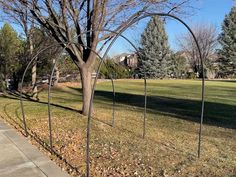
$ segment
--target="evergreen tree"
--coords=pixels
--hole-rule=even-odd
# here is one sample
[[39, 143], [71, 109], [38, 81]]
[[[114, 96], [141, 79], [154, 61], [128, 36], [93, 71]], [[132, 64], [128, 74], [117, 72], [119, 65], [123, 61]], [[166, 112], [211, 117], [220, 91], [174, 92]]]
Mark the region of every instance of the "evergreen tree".
[[224, 21], [222, 25], [222, 32], [219, 37], [219, 43], [221, 44], [222, 48], [218, 50], [219, 58], [219, 76], [222, 77], [226, 77], [233, 76], [233, 78], [236, 74], [236, 7], [233, 7], [228, 15], [226, 15]]
[[168, 72], [167, 71], [171, 62], [167, 61], [170, 56], [170, 52], [168, 42], [168, 38], [164, 28], [164, 26], [163, 19], [162, 21], [158, 16], [152, 17], [144, 31], [144, 32], [141, 37], [141, 45], [140, 52], [141, 56], [139, 58], [141, 75], [144, 75], [145, 71], [148, 78], [162, 78], [166, 77]]
[[18, 35], [14, 30], [9, 24], [4, 24], [4, 25], [0, 31], [0, 71], [1, 77], [0, 77], [2, 85], [4, 85], [3, 82], [5, 82], [6, 79], [13, 78], [13, 80], [17, 79], [13, 76], [16, 76], [16, 74], [20, 66], [19, 59], [19, 55], [23, 48], [22, 47], [22, 42], [18, 36]]

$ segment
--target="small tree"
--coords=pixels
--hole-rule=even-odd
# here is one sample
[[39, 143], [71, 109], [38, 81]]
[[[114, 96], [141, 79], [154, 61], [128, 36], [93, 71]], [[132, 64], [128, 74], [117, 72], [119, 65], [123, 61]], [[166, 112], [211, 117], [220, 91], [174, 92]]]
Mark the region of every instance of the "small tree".
[[115, 79], [128, 78], [129, 76], [129, 68], [118, 64], [113, 61], [115, 60], [110, 59], [106, 59], [104, 62], [104, 64], [101, 69], [101, 75], [107, 79], [111, 78], [111, 77]]
[[163, 19], [162, 21], [159, 17], [155, 16], [156, 17], [152, 17], [144, 31], [141, 37], [141, 42], [140, 53], [141, 55], [139, 59], [140, 63], [140, 69], [142, 76], [146, 72], [147, 77], [152, 78], [163, 78], [167, 75], [168, 61], [169, 56], [170, 52], [168, 42], [168, 38], [164, 28]]
[[[56, 60], [59, 58], [63, 51], [63, 48], [58, 45], [54, 38], [49, 35], [47, 30], [43, 28], [37, 28], [35, 27], [32, 31], [32, 39], [34, 51], [33, 52], [33, 56], [37, 54], [39, 51], [48, 47], [50, 47], [50, 48], [42, 53], [37, 57], [37, 75], [40, 77], [42, 77], [46, 75], [46, 74], [50, 74], [51, 72], [52, 67]], [[59, 79], [59, 70], [57, 65], [56, 64], [55, 71], [56, 75], [56, 79], [54, 83], [54, 85], [57, 84], [57, 83]], [[52, 47], [50, 46], [54, 45], [56, 46]]]
[[181, 78], [181, 79], [186, 77], [186, 72], [187, 74], [188, 68], [186, 58], [179, 53], [177, 52], [178, 53], [171, 54], [170, 60], [171, 64], [170, 66], [171, 66], [169, 70], [169, 72], [171, 76], [171, 77], [180, 78]]
[[[214, 26], [210, 24], [197, 24], [199, 25], [194, 25], [192, 29], [198, 42], [202, 55], [203, 59], [203, 63], [206, 68], [208, 69], [212, 68], [213, 63], [212, 58], [213, 55], [215, 51], [217, 44], [217, 35], [215, 26]], [[200, 75], [199, 76], [201, 77], [201, 69], [200, 65], [201, 65], [199, 56], [199, 52], [196, 43], [193, 38], [191, 34], [189, 32], [187, 33], [182, 35], [178, 37], [180, 49], [184, 52], [188, 60], [190, 66], [194, 72], [195, 73], [199, 73]]]
[[222, 77], [235, 76], [236, 74], [236, 7], [233, 7], [228, 15], [226, 15], [224, 21], [222, 25], [222, 32], [219, 36], [219, 43], [221, 44], [222, 48], [218, 50], [219, 58], [218, 63], [219, 61], [219, 76]]

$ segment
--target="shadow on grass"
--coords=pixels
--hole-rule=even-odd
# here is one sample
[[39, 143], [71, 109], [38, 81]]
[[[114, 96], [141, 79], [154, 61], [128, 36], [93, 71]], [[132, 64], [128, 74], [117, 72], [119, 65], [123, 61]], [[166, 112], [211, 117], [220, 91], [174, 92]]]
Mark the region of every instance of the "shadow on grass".
[[[170, 97], [156, 96], [147, 96], [147, 109], [148, 113], [159, 114], [167, 116], [174, 118], [182, 119], [195, 122], [200, 122], [201, 106], [201, 100], [195, 100], [174, 98]], [[217, 126], [227, 128], [236, 129], [236, 120], [234, 119], [236, 116], [236, 106], [220, 103], [209, 102], [205, 101], [204, 122], [205, 124]], [[144, 111], [143, 110], [144, 104], [144, 96], [142, 95], [133, 94], [116, 92], [115, 100], [117, 105], [118, 104], [138, 107], [140, 112]], [[113, 99], [113, 93], [110, 91], [105, 91], [97, 90], [95, 93], [95, 103], [111, 103]], [[51, 105], [56, 107], [61, 108], [72, 111], [81, 113], [81, 111], [76, 110], [72, 108], [52, 103]], [[43, 104], [48, 104], [45, 102], [34, 100], [28, 97], [24, 97], [27, 101], [31, 101]], [[82, 92], [80, 88], [68, 87], [69, 89], [77, 91], [78, 93]], [[58, 92], [64, 92], [63, 90], [57, 89]], [[12, 99], [20, 99], [15, 97], [11, 98]], [[66, 92], [70, 95], [70, 90]], [[77, 94], [73, 93], [74, 97]], [[18, 95], [13, 94], [14, 97]], [[5, 95], [8, 99], [10, 97]], [[64, 100], [66, 98], [61, 98]]]
[[[10, 92], [6, 95], [5, 93], [5, 95], [1, 95], [0, 97], [9, 99], [18, 100], [20, 101], [20, 93], [16, 92]], [[23, 101], [28, 101], [32, 102], [37, 103], [48, 105], [48, 102], [47, 102], [36, 100], [32, 98], [26, 94], [24, 94], [23, 98], [22, 96]], [[81, 115], [82, 113], [82, 111], [81, 110], [77, 110], [66, 106], [63, 106], [58, 104], [52, 103], [50, 103], [51, 106], [55, 106], [55, 107], [64, 109], [80, 113]]]
[[[59, 150], [55, 149], [56, 148], [51, 149], [49, 145], [49, 142], [44, 139], [37, 134], [34, 130], [28, 127], [27, 126], [28, 135], [42, 147], [48, 152], [50, 153], [58, 159], [68, 167], [69, 167], [69, 170], [72, 174], [72, 172], [79, 176], [84, 175], [80, 172], [79, 168], [73, 165], [65, 158], [63, 156], [60, 152]], [[195, 157], [193, 152], [185, 152], [184, 150], [178, 149], [175, 148], [170, 145], [165, 143], [166, 142], [159, 142], [154, 139], [150, 139], [151, 141], [163, 146], [169, 150], [174, 152], [178, 154], [187, 154], [188, 156]], [[4, 112], [11, 121], [14, 121], [12, 122], [8, 122], [17, 129], [25, 136], [24, 128], [17, 122], [16, 122], [14, 117], [10, 117], [12, 116], [8, 114], [7, 115], [8, 111], [7, 107], [14, 103], [9, 103], [4, 106]], [[20, 119], [18, 112], [19, 106], [14, 108], [16, 109], [13, 111], [17, 117], [17, 119]], [[121, 129], [123, 128], [115, 127], [123, 131], [127, 131], [135, 135], [134, 132], [130, 131], [126, 129]], [[95, 118], [95, 120], [103, 123], [109, 125], [107, 126], [111, 126], [111, 125], [105, 122], [99, 120]], [[18, 127], [14, 126], [17, 125], [18, 125]], [[23, 125], [22, 121], [21, 122]]]
[[[12, 121], [13, 122], [12, 125], [14, 125], [15, 128], [18, 129], [18, 126], [21, 130], [25, 129], [23, 127], [23, 122], [22, 121], [19, 117], [17, 111], [18, 108], [16, 108], [15, 113], [17, 117], [18, 120], [19, 118], [19, 120], [22, 124], [21, 124], [18, 122], [13, 118], [12, 118], [10, 114], [8, 114], [7, 107], [11, 105], [12, 104], [14, 103], [7, 103], [9, 104], [5, 104], [3, 108], [3, 112], [4, 112], [7, 118], [8, 119]], [[23, 131], [22, 132], [23, 134]]]
[[[196, 122], [200, 122], [201, 106], [201, 100], [178, 99], [169, 97], [157, 96], [147, 96], [147, 108], [149, 113], [156, 113], [182, 119]], [[207, 124], [227, 128], [236, 129], [236, 119], [235, 121], [236, 113], [236, 106], [226, 104], [209, 102], [206, 101], [205, 104], [204, 119], [204, 123]], [[139, 107], [143, 112], [144, 102], [144, 96], [125, 93], [116, 93], [116, 97], [115, 99], [116, 103], [121, 104]], [[96, 91], [95, 96], [97, 100], [112, 101], [113, 97], [113, 93], [108, 91]]]
[[[201, 100], [195, 100], [174, 98], [170, 97], [158, 96], [147, 96], [147, 112], [155, 114], [157, 113], [163, 115], [170, 116], [174, 118], [182, 119], [195, 122], [200, 122], [201, 106]], [[227, 128], [236, 129], [236, 119], [235, 121], [236, 113], [236, 106], [221, 103], [217, 103], [205, 101], [204, 120], [204, 124], [205, 124]], [[140, 111], [143, 111], [144, 103], [144, 96], [140, 95], [125, 93], [116, 92], [115, 102], [119, 104], [138, 107], [140, 108]], [[109, 91], [103, 91], [97, 90], [99, 91], [95, 91], [95, 102], [112, 102], [113, 98], [113, 92]], [[71, 89], [81, 92], [81, 88], [68, 87]]]
[[208, 81], [221, 82], [227, 82], [236, 83], [236, 80], [206, 80]]
[[[165, 115], [174, 118], [182, 119], [195, 122], [199, 122], [200, 118], [201, 102], [202, 101], [198, 100], [180, 99], [168, 97], [158, 96], [149, 96], [147, 100], [148, 102], [147, 106], [148, 110], [148, 113], [154, 114]], [[235, 106], [219, 103], [205, 102], [205, 113], [204, 122], [205, 124], [214, 125], [222, 127], [236, 129], [236, 122], [233, 117], [236, 117], [236, 108]], [[143, 112], [144, 102], [144, 96], [126, 93], [122, 93], [116, 92], [116, 99], [117, 107], [124, 108], [124, 105], [138, 107], [140, 112]], [[95, 103], [111, 104], [113, 98], [113, 93], [109, 91], [99, 91], [99, 90], [95, 92]], [[49, 151], [51, 151], [47, 143], [38, 136], [31, 130], [31, 136], [42, 146]], [[61, 157], [59, 153], [55, 151], [53, 154], [55, 155], [73, 169], [79, 173], [77, 169], [69, 164], [66, 160]], [[78, 111], [69, 107], [61, 106], [63, 105], [51, 104], [54, 106], [68, 110], [78, 112]], [[42, 104], [47, 104], [47, 102], [37, 101], [27, 97], [23, 97], [27, 101], [31, 101], [36, 102]], [[17, 94], [13, 94], [11, 95], [5, 95], [6, 98], [17, 99]], [[81, 93], [81, 89], [70, 87], [69, 88]], [[110, 126], [110, 124], [102, 121], [95, 118], [96, 120], [104, 123]], [[70, 95], [70, 89], [66, 92]], [[74, 95], [80, 96], [78, 95], [73, 92], [73, 96]], [[60, 98], [64, 100], [66, 98]], [[57, 90], [59, 92], [61, 91]]]

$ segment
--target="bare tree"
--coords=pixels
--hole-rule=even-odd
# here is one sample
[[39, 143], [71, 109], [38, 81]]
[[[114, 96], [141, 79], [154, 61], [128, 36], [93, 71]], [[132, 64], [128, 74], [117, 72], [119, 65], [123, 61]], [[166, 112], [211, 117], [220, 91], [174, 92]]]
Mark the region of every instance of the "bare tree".
[[[205, 67], [210, 67], [211, 63], [212, 65], [212, 60], [211, 60], [216, 48], [217, 44], [217, 34], [216, 27], [210, 24], [206, 24], [202, 23], [202, 24], [195, 25], [192, 29], [194, 33], [199, 44], [200, 49], [204, 60], [204, 63]], [[178, 43], [180, 48], [185, 54], [189, 62], [190, 66], [196, 74], [198, 72], [200, 75], [200, 64], [199, 53], [195, 42], [193, 38], [190, 33], [185, 33], [187, 34], [180, 35], [178, 38]]]
[[83, 94], [83, 106], [82, 111], [84, 115], [87, 115], [89, 110], [89, 103], [91, 96], [91, 80], [92, 82], [91, 74], [94, 69], [96, 56], [92, 51], [96, 50], [99, 42], [105, 43], [112, 38], [115, 34], [107, 32], [101, 32], [98, 30], [109, 29], [119, 32], [128, 24], [133, 20], [146, 11], [180, 13], [186, 13], [180, 10], [183, 7], [189, 7], [190, 3], [190, 0], [148, 0], [145, 1], [141, 0], [123, 0], [119, 1], [115, 0], [40, 0], [37, 2], [34, 0], [9, 0], [15, 2], [19, 2], [29, 9], [36, 21], [50, 31], [55, 40], [64, 47], [65, 46], [61, 43], [76, 42], [66, 47], [66, 50], [75, 64], [78, 66], [80, 72]]

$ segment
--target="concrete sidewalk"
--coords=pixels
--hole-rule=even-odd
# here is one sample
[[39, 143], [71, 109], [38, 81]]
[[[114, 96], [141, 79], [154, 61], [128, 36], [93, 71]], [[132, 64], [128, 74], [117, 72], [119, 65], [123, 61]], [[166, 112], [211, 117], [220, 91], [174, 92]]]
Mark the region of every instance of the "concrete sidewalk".
[[6, 125], [0, 117], [0, 177], [70, 177], [67, 173], [62, 171], [58, 166], [47, 157], [43, 153], [39, 152], [37, 148], [27, 142], [26, 138], [17, 134], [16, 130], [13, 129]]

